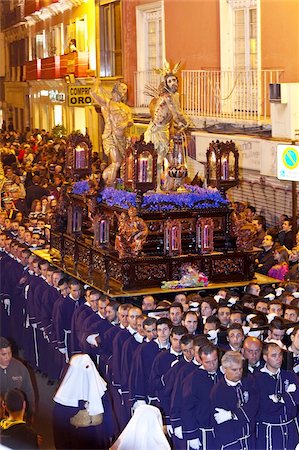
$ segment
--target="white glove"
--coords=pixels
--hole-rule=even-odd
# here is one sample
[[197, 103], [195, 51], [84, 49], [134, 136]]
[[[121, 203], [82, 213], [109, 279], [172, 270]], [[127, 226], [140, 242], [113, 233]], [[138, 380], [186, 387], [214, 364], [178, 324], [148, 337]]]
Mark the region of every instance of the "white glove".
[[240, 299], [237, 297], [232, 296], [228, 301], [228, 306], [231, 306], [236, 304], [236, 302]]
[[275, 299], [275, 295], [272, 293], [270, 293], [266, 295], [265, 294], [264, 298], [269, 300], [270, 301], [274, 300]]
[[32, 328], [37, 329], [37, 323], [33, 323], [31, 324]]
[[43, 338], [49, 343], [50, 342], [49, 337], [46, 333], [47, 332], [43, 331]]
[[299, 372], [299, 365], [296, 365], [293, 369], [293, 370], [297, 375]]
[[254, 317], [256, 317], [256, 314], [248, 314], [246, 317], [246, 321], [248, 324], [250, 320]]
[[268, 323], [272, 323], [271, 322], [275, 317], [277, 317], [277, 315], [273, 313], [268, 313], [266, 317], [267, 317]]
[[289, 327], [286, 331], [286, 333], [289, 337], [291, 335], [294, 329], [294, 327], [290, 328]]
[[182, 426], [181, 426], [174, 428], [174, 435], [179, 439], [183, 439]]
[[232, 412], [224, 409], [222, 408], [215, 408], [216, 412], [214, 415], [215, 421], [216, 419], [217, 424], [220, 424], [229, 420], [232, 420]]
[[218, 330], [211, 330], [206, 334], [208, 335], [206, 335], [209, 340], [213, 340], [216, 339], [216, 338], [218, 334]]
[[66, 355], [67, 351], [67, 348], [58, 348], [59, 352], [65, 355]]
[[287, 387], [286, 392], [288, 393], [292, 393], [296, 391], [296, 385], [293, 383], [292, 383]]
[[144, 405], [147, 403], [143, 400], [137, 400], [133, 405], [132, 409], [132, 413], [134, 413], [139, 406]]
[[260, 337], [262, 333], [260, 330], [250, 329], [249, 333], [248, 331], [248, 336], [251, 337], [253, 337], [260, 338]]
[[285, 403], [283, 398], [281, 397], [282, 398], [277, 398], [279, 397], [275, 394], [271, 394], [273, 395], [269, 395], [269, 399], [273, 401], [275, 403]]
[[170, 438], [173, 434], [173, 427], [170, 425], [166, 425], [167, 433]]
[[91, 345], [98, 347], [98, 343], [97, 343], [96, 339], [99, 335], [99, 333], [95, 334], [93, 334], [88, 336], [86, 339], [87, 342]]
[[247, 336], [251, 329], [249, 326], [242, 326], [243, 332], [245, 336]]
[[281, 287], [279, 287], [275, 289], [276, 296], [279, 297], [285, 289]]
[[7, 315], [10, 316], [10, 309], [11, 303], [10, 299], [6, 297], [3, 302], [4, 303], [4, 307], [7, 312]]
[[201, 442], [200, 442], [199, 438], [194, 438], [196, 439], [188, 440], [187, 441], [187, 448], [190, 449], [199, 450], [200, 446], [201, 446]]

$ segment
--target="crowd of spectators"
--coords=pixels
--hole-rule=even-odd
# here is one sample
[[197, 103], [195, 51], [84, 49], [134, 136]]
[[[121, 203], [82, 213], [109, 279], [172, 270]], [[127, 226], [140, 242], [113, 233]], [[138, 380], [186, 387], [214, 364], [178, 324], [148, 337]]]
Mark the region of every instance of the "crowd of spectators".
[[[47, 261], [39, 258], [21, 243], [2, 232], [0, 236], [1, 261], [1, 326], [2, 334], [16, 343], [23, 351], [24, 358], [31, 367], [47, 376], [50, 384], [62, 380], [67, 386], [63, 371], [78, 354], [88, 354], [97, 367], [107, 387], [103, 402], [109, 424], [91, 425], [92, 440], [85, 430], [70, 425], [69, 418], [86, 409], [85, 389], [80, 389], [81, 401], [74, 405], [75, 383], [69, 401], [56, 396], [53, 422], [56, 448], [77, 448], [79, 440], [82, 448], [108, 448], [127, 425], [133, 412], [142, 405], [150, 404], [160, 409], [169, 441], [176, 448], [197, 448], [216, 449], [233, 439], [253, 439], [255, 449], [264, 448], [261, 443], [266, 431], [260, 429], [260, 447], [256, 443], [255, 425], [262, 421], [275, 428], [271, 443], [281, 445], [285, 430], [291, 430], [292, 441], [287, 448], [291, 448], [298, 436], [293, 429], [299, 404], [297, 374], [299, 370], [299, 285], [294, 282], [282, 282], [278, 288], [252, 282], [244, 289], [209, 291], [203, 293], [177, 294], [166, 300], [147, 295], [139, 302], [118, 303], [53, 266]], [[225, 403], [216, 389], [225, 380], [236, 382], [229, 376], [233, 366], [241, 364], [239, 377], [244, 388], [242, 396], [252, 393], [253, 403], [239, 405], [238, 401]], [[267, 393], [268, 408], [258, 408], [262, 395], [253, 383], [267, 383], [268, 379], [260, 381], [272, 370], [278, 377], [278, 382]], [[242, 434], [249, 427], [248, 435], [236, 436], [235, 429], [228, 427], [225, 433], [221, 431], [230, 420], [238, 420]], [[278, 362], [274, 370], [268, 355], [276, 354]], [[230, 399], [236, 394], [233, 389], [226, 394]], [[289, 385], [295, 385], [295, 392], [287, 391]], [[101, 433], [95, 433], [95, 426], [101, 427]]]
[[[2, 133], [2, 161], [5, 177], [2, 189], [2, 205], [0, 219], [1, 334], [23, 352], [24, 359], [30, 367], [48, 377], [49, 384], [61, 383], [60, 395], [56, 395], [53, 422], [56, 448], [109, 448], [115, 440], [114, 448], [126, 448], [122, 443], [123, 432], [135, 411], [148, 404], [160, 409], [168, 442], [175, 449], [294, 448], [298, 442], [297, 422], [299, 399], [299, 299], [298, 270], [299, 234], [294, 242], [290, 219], [284, 216], [277, 228], [266, 229], [264, 217], [256, 214], [253, 207], [235, 208], [240, 219], [255, 226], [255, 247], [263, 250], [257, 252], [256, 271], [276, 277], [278, 287], [249, 283], [246, 288], [224, 289], [186, 294], [180, 293], [167, 298], [147, 296], [119, 303], [75, 278], [70, 278], [63, 270], [36, 256], [34, 250], [48, 245], [51, 221], [64, 181], [65, 139], [52, 139], [48, 132], [36, 130], [21, 136], [12, 131]], [[103, 421], [94, 420], [88, 405], [92, 398], [88, 388], [72, 386], [72, 395], [63, 395], [70, 390], [68, 379], [75, 370], [74, 358], [80, 354], [89, 355], [101, 375], [93, 386], [102, 386]], [[80, 412], [87, 413], [89, 423], [72, 425], [72, 421]], [[24, 399], [16, 394], [15, 402], [19, 404], [17, 417], [24, 417]], [[94, 155], [93, 176], [101, 173], [100, 161]], [[7, 367], [0, 364], [1, 376], [7, 376]], [[8, 419], [13, 416], [9, 410], [10, 400], [6, 396]], [[92, 367], [86, 358], [83, 363], [83, 370]], [[18, 387], [12, 378], [10, 388]], [[145, 449], [140, 441], [138, 448], [129, 450]], [[66, 367], [73, 370], [64, 372]]]

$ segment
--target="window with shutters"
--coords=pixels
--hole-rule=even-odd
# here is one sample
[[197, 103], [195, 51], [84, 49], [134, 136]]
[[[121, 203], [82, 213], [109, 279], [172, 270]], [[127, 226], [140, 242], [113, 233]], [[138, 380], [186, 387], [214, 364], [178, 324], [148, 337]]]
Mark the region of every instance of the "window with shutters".
[[110, 1], [112, 2], [103, 1], [100, 5], [100, 73], [101, 77], [105, 77], [122, 76], [122, 39], [121, 16], [121, 1]]

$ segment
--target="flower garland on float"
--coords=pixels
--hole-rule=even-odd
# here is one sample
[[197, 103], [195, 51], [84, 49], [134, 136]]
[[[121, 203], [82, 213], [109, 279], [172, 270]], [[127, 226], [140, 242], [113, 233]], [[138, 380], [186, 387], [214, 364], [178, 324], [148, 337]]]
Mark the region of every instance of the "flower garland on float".
[[182, 265], [181, 270], [181, 276], [180, 280], [163, 281], [161, 287], [163, 289], [177, 289], [197, 287], [206, 287], [208, 284], [208, 277], [204, 273], [200, 272], [191, 264], [186, 263]]

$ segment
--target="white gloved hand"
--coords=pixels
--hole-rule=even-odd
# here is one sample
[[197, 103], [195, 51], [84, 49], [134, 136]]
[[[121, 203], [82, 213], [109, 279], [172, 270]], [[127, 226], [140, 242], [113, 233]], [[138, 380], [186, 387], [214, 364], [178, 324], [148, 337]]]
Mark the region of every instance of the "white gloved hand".
[[281, 287], [279, 287], [275, 289], [276, 296], [279, 297], [285, 289]]
[[199, 449], [201, 445], [201, 443], [199, 439], [200, 438], [194, 438], [196, 439], [188, 440], [187, 441], [187, 448], [196, 450], [200, 450]]
[[273, 313], [268, 313], [266, 317], [267, 317], [268, 323], [272, 323], [271, 322], [275, 317], [277, 317], [277, 314]]
[[10, 299], [6, 297], [5, 299], [4, 297], [4, 302], [3, 300], [5, 310], [7, 311], [7, 315], [10, 316], [10, 309], [11, 303]]
[[296, 385], [293, 383], [292, 383], [287, 387], [286, 392], [288, 393], [292, 393], [296, 391]]
[[67, 352], [67, 348], [58, 348], [59, 352], [65, 355]]
[[213, 340], [216, 339], [216, 338], [218, 334], [218, 330], [211, 330], [206, 334], [208, 335], [206, 335], [209, 340]]
[[246, 317], [246, 321], [248, 324], [250, 320], [254, 317], [256, 317], [256, 314], [248, 314]]
[[135, 402], [132, 407], [132, 412], [134, 413], [139, 406], [144, 405], [147, 403], [143, 400], [138, 400], [136, 401]]
[[170, 425], [166, 425], [167, 433], [170, 438], [173, 434], [173, 427]]
[[215, 421], [216, 419], [217, 424], [220, 424], [229, 420], [232, 420], [232, 412], [224, 409], [222, 408], [215, 408], [216, 412], [214, 415]]
[[251, 337], [253, 337], [260, 338], [260, 337], [262, 333], [260, 330], [256, 330], [251, 328], [249, 332], [248, 331], [248, 336]]
[[236, 302], [240, 299], [237, 297], [233, 296], [229, 298], [228, 302], [228, 306], [232, 306], [236, 304]]
[[269, 300], [270, 301], [274, 300], [275, 299], [275, 295], [272, 293], [270, 293], [266, 295], [265, 294], [264, 298]]
[[243, 332], [245, 336], [247, 336], [251, 329], [249, 326], [242, 326]]
[[98, 343], [97, 343], [96, 339], [99, 335], [99, 333], [97, 333], [95, 334], [89, 335], [86, 339], [87, 342], [91, 345], [98, 347]]
[[48, 335], [47, 335], [45, 331], [43, 331], [43, 337], [49, 344], [50, 340]]
[[179, 439], [183, 439], [182, 426], [181, 426], [174, 428], [174, 435]]
[[298, 365], [294, 366], [293, 370], [297, 375], [299, 372], [299, 363]]

